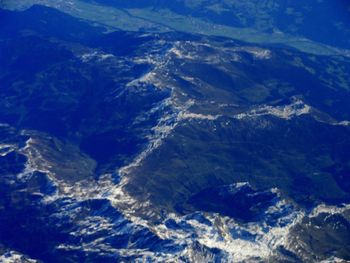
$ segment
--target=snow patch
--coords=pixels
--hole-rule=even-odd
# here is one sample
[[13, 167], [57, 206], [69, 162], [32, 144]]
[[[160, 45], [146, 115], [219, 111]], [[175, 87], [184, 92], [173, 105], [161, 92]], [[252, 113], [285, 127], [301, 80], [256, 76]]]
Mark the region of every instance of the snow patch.
[[347, 126], [345, 127], [350, 126], [350, 121], [341, 121], [336, 123], [333, 125], [340, 126]]
[[17, 149], [16, 148], [14, 145], [10, 144], [0, 144], [0, 156], [2, 156], [3, 157], [12, 152]]
[[185, 59], [192, 60], [194, 59], [194, 56], [189, 53], [187, 54], [178, 47], [180, 46], [173, 46], [175, 47], [171, 48], [169, 52], [173, 54], [177, 57], [181, 59]]
[[[173, 220], [177, 225], [185, 227], [173, 228], [168, 228], [165, 224], [161, 224], [155, 227], [156, 234], [165, 239], [169, 239], [174, 240], [180, 244], [190, 248], [193, 244], [193, 242], [197, 242], [206, 247], [215, 249], [219, 249], [227, 253], [229, 258], [225, 259], [231, 262], [245, 262], [255, 258], [267, 260], [279, 246], [286, 246], [291, 228], [302, 220], [304, 213], [295, 209], [288, 213], [283, 213], [284, 209], [289, 209], [287, 202], [282, 199], [265, 211], [265, 215], [261, 221], [244, 223], [238, 222], [231, 218], [218, 215], [220, 214], [211, 213], [201, 214], [204, 219], [211, 224], [201, 222], [188, 216], [180, 217], [174, 214], [168, 216], [167, 220]], [[279, 216], [276, 224], [271, 224], [268, 218]], [[232, 185], [233, 188], [238, 188], [248, 185], [246, 183]]]
[[320, 263], [343, 263], [348, 262], [343, 260], [345, 259], [341, 259], [337, 257], [330, 257], [330, 258], [320, 261]]
[[113, 54], [107, 54], [102, 52], [96, 51], [94, 51], [94, 52], [82, 54], [80, 57], [83, 62], [88, 62], [92, 60], [96, 60], [100, 62], [101, 61], [107, 60], [107, 59], [115, 57]]
[[8, 251], [1, 255], [0, 256], [0, 262], [5, 263], [19, 263], [23, 262], [30, 263], [35, 263], [39, 261], [32, 259], [31, 259], [18, 252], [14, 251]]
[[257, 59], [266, 60], [271, 58], [271, 51], [264, 49], [258, 49], [254, 48], [256, 49], [246, 49], [246, 53], [247, 52], [251, 54]]
[[346, 204], [339, 206], [330, 206], [323, 204], [321, 204], [319, 205], [313, 209], [309, 216], [311, 218], [313, 218], [319, 216], [319, 215], [324, 213], [333, 215], [336, 214], [341, 214], [348, 210], [350, 210], [350, 204]]
[[270, 115], [273, 116], [283, 119], [289, 120], [295, 117], [303, 115], [308, 114], [310, 113], [312, 108], [301, 100], [295, 100], [294, 102], [288, 105], [278, 106], [263, 105], [246, 113], [241, 113], [234, 116], [234, 118], [239, 119], [253, 118], [257, 117]]
[[178, 120], [196, 119], [203, 120], [208, 120], [212, 121], [217, 119], [221, 116], [219, 115], [208, 115], [195, 113], [187, 112], [181, 112], [178, 117]]
[[144, 84], [151, 84], [156, 87], [161, 88], [161, 82], [158, 81], [156, 77], [156, 73], [152, 71], [149, 72], [141, 76], [140, 78], [136, 79], [133, 80], [128, 83], [127, 83], [126, 87], [133, 87], [138, 86]]

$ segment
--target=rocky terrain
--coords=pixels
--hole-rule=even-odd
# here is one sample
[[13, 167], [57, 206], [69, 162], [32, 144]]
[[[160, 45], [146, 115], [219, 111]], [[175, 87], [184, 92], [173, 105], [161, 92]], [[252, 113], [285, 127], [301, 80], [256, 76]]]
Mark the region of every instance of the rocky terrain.
[[[72, 16], [53, 8], [36, 5], [22, 11], [1, 10], [0, 41], [0, 175], [0, 260], [8, 262], [137, 262], [339, 262], [350, 260], [350, 151], [350, 89], [349, 85], [350, 63], [346, 41], [341, 44], [323, 43], [317, 46], [332, 45], [331, 54], [312, 52], [294, 46], [245, 42], [225, 36], [168, 30], [142, 31], [111, 30], [104, 25]], [[125, 5], [124, 1], [110, 1], [104, 5]], [[176, 0], [170, 9], [179, 13]], [[193, 17], [201, 17], [204, 13], [200, 12]]]

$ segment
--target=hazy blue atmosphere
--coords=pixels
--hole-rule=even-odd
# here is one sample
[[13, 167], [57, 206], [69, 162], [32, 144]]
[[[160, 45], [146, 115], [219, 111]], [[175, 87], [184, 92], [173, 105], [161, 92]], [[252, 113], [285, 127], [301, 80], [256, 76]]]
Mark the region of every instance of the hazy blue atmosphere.
[[266, 262], [350, 262], [350, 1], [343, 0], [92, 0], [0, 0], [0, 262], [8, 263], [125, 262], [181, 262], [185, 263]]

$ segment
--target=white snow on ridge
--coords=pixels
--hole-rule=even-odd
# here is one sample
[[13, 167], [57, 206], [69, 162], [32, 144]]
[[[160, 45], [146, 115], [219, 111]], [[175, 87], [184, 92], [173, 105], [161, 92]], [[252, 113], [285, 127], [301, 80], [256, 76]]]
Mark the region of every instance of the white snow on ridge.
[[32, 259], [31, 259], [18, 252], [14, 251], [8, 251], [1, 255], [0, 256], [0, 262], [3, 263], [25, 263], [35, 263], [39, 261]]
[[275, 106], [265, 105], [257, 107], [257, 108], [245, 113], [241, 113], [234, 116], [237, 119], [241, 119], [252, 118], [261, 116], [265, 116], [269, 115], [288, 120], [292, 118], [310, 113], [312, 108], [311, 107], [300, 100], [295, 100], [294, 102], [288, 105], [279, 106]]
[[[117, 174], [121, 176], [121, 183], [114, 183], [111, 174], [102, 175], [98, 181], [79, 182], [74, 185], [70, 185], [50, 177], [61, 190], [53, 195], [45, 197], [44, 202], [50, 203], [62, 197], [70, 197], [78, 201], [93, 199], [108, 199], [114, 207], [136, 226], [146, 227], [162, 239], [168, 239], [186, 247], [183, 251], [156, 255], [152, 252], [134, 249], [120, 250], [107, 246], [103, 248], [103, 240], [98, 240], [83, 249], [93, 249], [102, 249], [109, 252], [153, 257], [162, 262], [172, 260], [176, 262], [181, 262], [180, 257], [189, 258], [195, 257], [191, 248], [196, 241], [206, 247], [220, 249], [228, 254], [227, 262], [248, 262], [253, 258], [268, 259], [279, 246], [287, 246], [290, 230], [308, 215], [304, 212], [296, 209], [285, 215], [280, 216], [276, 225], [270, 225], [267, 219], [269, 215], [280, 212], [287, 205], [286, 201], [282, 200], [268, 208], [262, 221], [246, 223], [238, 223], [233, 219], [213, 213], [201, 214], [205, 219], [211, 222], [210, 226], [197, 220], [171, 214], [163, 221], [155, 225], [141, 218], [140, 213], [149, 217], [156, 216], [151, 208], [150, 202], [137, 200], [126, 191], [125, 187], [128, 183], [128, 175], [137, 167], [152, 153], [161, 146], [164, 141], [181, 122], [192, 120], [214, 121], [222, 116], [218, 115], [195, 113], [188, 111], [194, 102], [190, 100], [182, 105], [177, 104], [173, 94], [151, 110], [151, 113], [166, 109], [148, 136], [148, 143], [143, 151], [138, 154], [131, 162], [118, 170]], [[301, 115], [310, 114], [312, 108], [301, 100], [295, 99], [291, 104], [280, 106], [262, 105], [248, 112], [235, 115], [235, 119], [245, 119], [269, 115], [288, 120]], [[162, 68], [167, 62], [167, 57], [173, 55], [191, 60], [190, 56], [174, 46], [165, 56], [158, 61], [150, 58], [137, 61], [141, 63], [152, 61], [154, 68], [139, 78], [128, 83], [126, 87], [137, 87], [143, 84], [152, 84], [157, 87], [161, 88], [165, 87], [164, 77]], [[109, 219], [96, 216], [84, 218], [77, 223], [81, 228], [70, 234], [74, 236], [91, 235], [100, 231], [110, 231], [114, 223]], [[29, 158], [25, 171], [21, 175], [27, 175], [40, 168], [44, 172], [49, 174], [49, 164], [42, 159], [44, 166], [39, 167], [35, 166], [35, 158], [40, 157], [40, 152], [32, 152], [37, 149], [31, 149], [31, 138], [23, 150]], [[343, 208], [320, 205], [311, 212], [310, 217], [315, 217], [322, 213], [342, 213], [347, 209]], [[101, 61], [113, 57], [113, 55], [94, 52], [82, 55], [81, 59], [85, 62], [94, 59]], [[268, 59], [272, 56], [268, 50], [242, 49], [244, 51], [252, 54], [256, 59]], [[189, 227], [173, 229], [167, 226], [165, 221], [170, 219], [181, 225], [185, 225]], [[333, 125], [349, 126], [350, 122], [345, 121]], [[66, 250], [81, 249], [81, 247], [61, 247]], [[240, 183], [233, 186], [238, 188], [247, 184]]]
[[[52, 168], [51, 164], [42, 156], [39, 150], [32, 146], [35, 144], [35, 140], [31, 137], [26, 141], [26, 145], [19, 151], [27, 157], [27, 161], [25, 166], [25, 170], [20, 174], [18, 175], [19, 179], [20, 177], [24, 177], [24, 178], [31, 175], [34, 171], [38, 171], [46, 174], [52, 179], [53, 177], [51, 173], [50, 168]], [[27, 134], [24, 130], [23, 134]]]
[[173, 54], [177, 57], [181, 59], [185, 59], [192, 60], [196, 58], [191, 54], [189, 53], [187, 54], [185, 53], [178, 47], [175, 46], [168, 51]]
[[149, 72], [141, 76], [140, 78], [136, 79], [133, 80], [128, 83], [127, 83], [126, 87], [130, 87], [137, 86], [141, 84], [151, 84], [155, 86], [156, 87], [161, 88], [161, 82], [158, 81], [156, 77], [156, 73], [152, 71]]
[[167, 71], [164, 71], [165, 67], [169, 61], [172, 53], [171, 49], [166, 51], [165, 55], [159, 56], [160, 55], [148, 54], [143, 57], [137, 57], [133, 59], [133, 63], [138, 64], [147, 64], [152, 66], [151, 70], [142, 75], [142, 76], [127, 83], [126, 87], [138, 87], [144, 84], [149, 84], [153, 85], [159, 89], [166, 88], [167, 85], [161, 80], [167, 77]]
[[264, 60], [270, 59], [272, 57], [272, 53], [270, 50], [258, 47], [240, 46], [242, 47], [224, 47], [212, 45], [206, 43], [202, 43], [193, 41], [177, 41], [174, 46], [174, 47], [170, 49], [170, 53], [181, 59], [193, 60], [195, 59], [199, 61], [210, 62], [212, 63], [225, 61], [225, 58], [229, 58], [231, 61], [235, 61], [237, 62], [241, 61], [241, 57], [239, 53], [247, 53], [253, 56], [255, 59]]
[[273, 116], [281, 119], [290, 120], [296, 117], [309, 114], [318, 122], [324, 123], [335, 126], [339, 126], [350, 127], [350, 121], [339, 121], [319, 118], [317, 115], [313, 115], [312, 113], [314, 109], [310, 106], [306, 104], [300, 99], [296, 99], [290, 104], [280, 106], [276, 106], [266, 105], [259, 106], [252, 110], [247, 112], [236, 114], [233, 118], [240, 120], [260, 117], [267, 116]]
[[221, 116], [219, 115], [208, 115], [195, 113], [187, 112], [181, 112], [178, 116], [178, 120], [196, 119], [201, 120], [207, 120], [212, 121], [217, 119]]
[[[117, 184], [113, 183], [112, 175], [102, 176], [98, 182], [90, 182], [66, 186], [63, 182], [54, 182], [67, 189], [53, 195], [57, 198], [46, 198], [45, 202], [51, 202], [61, 197], [70, 197], [76, 200], [101, 199], [108, 199], [133, 225], [145, 227], [162, 239], [172, 240], [175, 244], [182, 245], [186, 248], [181, 251], [170, 252], [166, 254], [160, 253], [155, 253], [145, 250], [125, 250], [122, 254], [145, 256], [152, 258], [153, 262], [166, 262], [173, 259], [177, 262], [182, 262], [184, 258], [203, 256], [197, 251], [193, 251], [192, 247], [197, 242], [206, 248], [216, 248], [222, 250], [226, 255], [227, 262], [248, 262], [254, 258], [268, 260], [279, 246], [289, 247], [289, 237], [291, 229], [302, 221], [305, 216], [315, 217], [323, 213], [331, 214], [344, 212], [346, 209], [350, 209], [350, 205], [345, 205], [341, 207], [322, 205], [317, 206], [310, 214], [297, 209], [288, 210], [287, 214], [282, 211], [290, 205], [278, 195], [281, 199], [266, 210], [261, 220], [255, 222], [239, 223], [233, 219], [213, 213], [202, 213], [201, 216], [211, 223], [210, 225], [188, 216], [180, 216], [170, 213], [167, 218], [155, 225], [137, 215], [148, 211], [148, 216], [152, 216], [153, 211], [149, 209], [150, 203], [146, 201], [142, 202], [133, 198], [124, 188], [128, 181], [127, 174], [130, 168], [125, 168], [119, 172], [122, 176], [122, 181]], [[70, 234], [76, 237], [98, 233], [113, 231], [114, 224], [110, 219], [97, 216], [89, 216], [76, 223], [81, 227]], [[85, 251], [104, 251], [104, 253], [117, 253], [122, 252], [103, 242], [103, 237], [84, 244]], [[174, 220], [179, 227], [171, 228], [166, 225], [166, 220]], [[59, 249], [70, 250], [78, 250], [82, 247], [71, 247], [62, 245]], [[236, 183], [231, 188], [240, 188], [247, 185], [247, 183]], [[268, 218], [278, 216], [277, 224], [271, 224]], [[32, 147], [30, 140], [25, 148]], [[279, 190], [271, 189], [274, 193]], [[159, 139], [163, 136], [167, 136], [165, 132]], [[153, 146], [158, 145], [154, 141]], [[34, 158], [30, 154], [28, 158]], [[207, 260], [202, 262], [211, 262]]]
[[4, 157], [5, 156], [10, 153], [14, 151], [17, 148], [13, 145], [9, 144], [0, 144], [0, 156]]
[[93, 60], [93, 59], [97, 59], [99, 61], [103, 61], [107, 59], [115, 57], [113, 54], [107, 54], [102, 52], [96, 51], [92, 51], [94, 52], [82, 54], [81, 57], [80, 57], [83, 62], [87, 62]]
[[340, 206], [328, 206], [324, 204], [321, 204], [319, 205], [313, 209], [309, 216], [311, 218], [317, 217], [318, 216], [323, 213], [334, 215], [335, 214], [339, 214], [343, 213], [348, 210], [350, 210], [350, 204], [344, 204]]
[[243, 50], [251, 54], [257, 59], [270, 59], [272, 55], [270, 50], [258, 48], [247, 48]]
[[350, 121], [341, 121], [336, 123], [333, 125], [340, 126], [350, 126]]
[[[146, 147], [130, 164], [123, 167], [118, 170], [118, 173], [123, 176], [129, 173], [132, 168], [139, 166], [142, 161], [152, 152], [161, 145], [162, 141], [166, 138], [177, 125], [176, 119], [177, 119], [177, 112], [169, 112], [162, 117], [158, 120], [158, 124], [152, 128], [152, 134], [148, 136], [149, 143]], [[168, 107], [172, 108], [172, 97], [166, 99], [159, 105], [150, 111], [154, 112]]]
[[[191, 247], [192, 242], [198, 241], [201, 245], [210, 248], [216, 248], [221, 250], [228, 254], [227, 262], [246, 262], [254, 258], [264, 259], [267, 260], [272, 254], [276, 248], [287, 244], [288, 237], [290, 229], [295, 225], [300, 222], [304, 215], [301, 211], [295, 210], [285, 215], [282, 213], [276, 225], [271, 225], [268, 221], [269, 215], [277, 214], [285, 208], [287, 204], [283, 199], [274, 205], [274, 209], [267, 209], [265, 218], [258, 222], [238, 223], [234, 219], [213, 213], [201, 214], [206, 220], [211, 222], [210, 226], [206, 223], [201, 222], [197, 220], [186, 217], [180, 217], [174, 214], [170, 214], [168, 219], [175, 221], [179, 225], [187, 225], [186, 229], [170, 229], [162, 224], [155, 227], [156, 234], [165, 239], [170, 239], [175, 240], [181, 244]], [[236, 187], [242, 187], [237, 184]]]
[[344, 263], [349, 262], [344, 260], [345, 259], [341, 259], [337, 257], [330, 257], [330, 258], [320, 261], [320, 263]]

